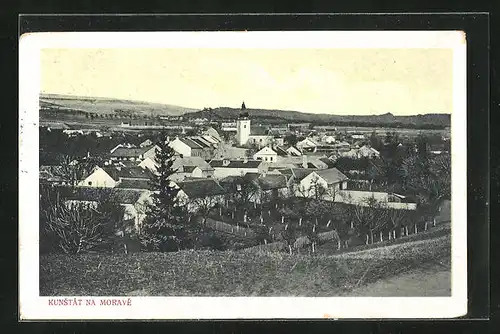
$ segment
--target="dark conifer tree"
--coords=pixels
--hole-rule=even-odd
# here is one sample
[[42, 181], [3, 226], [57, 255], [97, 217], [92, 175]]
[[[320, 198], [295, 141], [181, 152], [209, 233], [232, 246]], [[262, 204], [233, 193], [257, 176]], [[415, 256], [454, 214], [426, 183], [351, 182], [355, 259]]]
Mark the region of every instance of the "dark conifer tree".
[[157, 172], [152, 174], [150, 180], [150, 186], [153, 191], [151, 204], [146, 207], [146, 217], [141, 228], [140, 237], [143, 247], [150, 251], [174, 251], [190, 247], [190, 235], [193, 231], [191, 224], [188, 220], [186, 213], [183, 207], [179, 205], [177, 197], [179, 190], [171, 181], [171, 177], [176, 171], [173, 167], [175, 151], [168, 144], [166, 138], [162, 138], [158, 144], [158, 148], [156, 151], [155, 161], [157, 166]]

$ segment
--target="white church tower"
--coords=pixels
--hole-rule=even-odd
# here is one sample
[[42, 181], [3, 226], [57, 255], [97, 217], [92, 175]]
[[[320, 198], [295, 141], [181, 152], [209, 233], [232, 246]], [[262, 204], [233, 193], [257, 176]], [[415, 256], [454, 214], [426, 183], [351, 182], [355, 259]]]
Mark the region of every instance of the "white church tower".
[[238, 119], [236, 123], [237, 130], [236, 137], [237, 142], [239, 146], [243, 146], [246, 145], [249, 139], [250, 133], [250, 121], [248, 112], [246, 111], [246, 107], [244, 102], [243, 101], [241, 108], [242, 112], [240, 114]]

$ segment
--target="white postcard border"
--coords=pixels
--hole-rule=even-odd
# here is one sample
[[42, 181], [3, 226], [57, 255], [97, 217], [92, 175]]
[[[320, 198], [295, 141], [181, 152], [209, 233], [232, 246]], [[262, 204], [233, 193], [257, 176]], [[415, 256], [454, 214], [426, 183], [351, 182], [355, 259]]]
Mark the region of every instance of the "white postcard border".
[[[19, 60], [20, 75], [19, 82], [19, 246], [19, 298], [20, 316], [22, 320], [109, 319], [212, 319], [351, 318], [449, 318], [467, 314], [467, 240], [466, 236], [467, 216], [467, 175], [466, 154], [467, 140], [466, 107], [466, 49], [464, 32], [455, 31], [367, 31], [353, 32], [312, 31], [306, 32], [95, 32], [34, 33], [26, 34], [20, 37]], [[257, 297], [118, 297], [126, 305], [120, 306], [99, 305], [109, 299], [102, 297], [67, 297], [81, 301], [82, 306], [72, 307], [49, 306], [51, 297], [39, 297], [38, 211], [39, 185], [38, 173], [39, 145], [38, 130], [39, 120], [38, 99], [40, 91], [40, 52], [41, 48], [453, 48], [453, 110], [451, 118], [452, 146], [452, 297], [391, 298], [385, 297], [331, 297], [327, 298]], [[86, 305], [92, 299], [96, 306]]]

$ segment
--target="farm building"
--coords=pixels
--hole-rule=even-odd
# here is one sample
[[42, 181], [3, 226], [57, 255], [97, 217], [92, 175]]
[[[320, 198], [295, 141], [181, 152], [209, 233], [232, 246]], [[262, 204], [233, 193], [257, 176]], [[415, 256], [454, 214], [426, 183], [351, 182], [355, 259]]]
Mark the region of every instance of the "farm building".
[[305, 197], [314, 197], [318, 195], [321, 188], [323, 193], [323, 191], [327, 191], [329, 190], [333, 192], [347, 188], [347, 182], [348, 178], [336, 168], [332, 168], [330, 169], [326, 169], [313, 171], [302, 179], [299, 182], [296, 188], [296, 196]]

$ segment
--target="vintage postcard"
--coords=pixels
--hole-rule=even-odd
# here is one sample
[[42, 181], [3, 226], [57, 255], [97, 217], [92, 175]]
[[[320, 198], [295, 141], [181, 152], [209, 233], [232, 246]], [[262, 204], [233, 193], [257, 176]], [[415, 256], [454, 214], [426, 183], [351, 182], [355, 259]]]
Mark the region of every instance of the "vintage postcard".
[[466, 35], [459, 31], [326, 31], [244, 32], [76, 32], [24, 34], [20, 37], [19, 220], [19, 304], [21, 320], [102, 319], [190, 319], [449, 318], [467, 314]]

